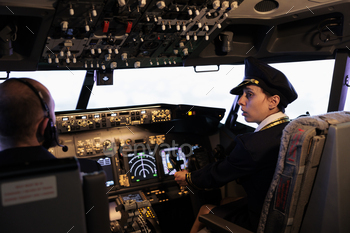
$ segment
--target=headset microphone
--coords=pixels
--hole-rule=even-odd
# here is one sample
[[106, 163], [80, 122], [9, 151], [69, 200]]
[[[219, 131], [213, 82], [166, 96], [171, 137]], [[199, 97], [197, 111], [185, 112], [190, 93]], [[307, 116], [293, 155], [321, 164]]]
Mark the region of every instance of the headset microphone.
[[65, 145], [63, 145], [59, 143], [57, 131], [55, 126], [51, 120], [50, 118], [50, 122], [49, 120], [48, 125], [51, 124], [50, 129], [54, 132], [51, 132], [52, 138], [50, 141], [53, 142], [55, 142], [57, 146], [58, 146], [62, 147], [62, 151], [65, 152], [69, 151], [68, 150], [68, 147]]
[[65, 145], [64, 145], [59, 144], [59, 143], [56, 138], [56, 141], [57, 145], [61, 147], [62, 147], [62, 151], [65, 152], [69, 151], [68, 150], [68, 147]]

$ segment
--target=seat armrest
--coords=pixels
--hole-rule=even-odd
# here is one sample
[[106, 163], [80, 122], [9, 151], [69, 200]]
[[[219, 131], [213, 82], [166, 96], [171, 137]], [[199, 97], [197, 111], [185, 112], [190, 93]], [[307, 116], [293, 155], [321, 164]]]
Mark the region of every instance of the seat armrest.
[[212, 214], [207, 214], [199, 216], [199, 221], [203, 223], [209, 228], [219, 233], [252, 233], [252, 232], [233, 223], [219, 217]]

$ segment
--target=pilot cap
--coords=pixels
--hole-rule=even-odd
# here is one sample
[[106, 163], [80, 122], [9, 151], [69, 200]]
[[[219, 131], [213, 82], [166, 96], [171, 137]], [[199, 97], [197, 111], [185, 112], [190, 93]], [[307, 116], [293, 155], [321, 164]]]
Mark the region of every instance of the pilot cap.
[[252, 57], [249, 57], [244, 60], [245, 64], [245, 76], [243, 81], [237, 86], [230, 91], [231, 94], [238, 95], [243, 95], [243, 88], [248, 85], [254, 84], [260, 87], [272, 95], [278, 95], [280, 98], [280, 102], [282, 106], [286, 108], [288, 104], [294, 101], [298, 96], [294, 88], [285, 75], [280, 71]]

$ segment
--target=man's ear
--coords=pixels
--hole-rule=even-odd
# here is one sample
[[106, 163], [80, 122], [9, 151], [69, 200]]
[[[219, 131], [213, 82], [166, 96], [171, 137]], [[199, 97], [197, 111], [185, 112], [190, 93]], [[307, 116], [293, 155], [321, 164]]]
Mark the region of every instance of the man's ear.
[[45, 130], [49, 121], [49, 119], [50, 118], [46, 117], [39, 123], [38, 130], [39, 131], [37, 131], [41, 137], [43, 137], [45, 132]]
[[277, 107], [280, 102], [280, 97], [277, 95], [273, 95], [275, 96], [272, 96], [268, 99], [270, 100], [269, 103], [269, 109], [272, 110], [276, 108], [277, 108]]

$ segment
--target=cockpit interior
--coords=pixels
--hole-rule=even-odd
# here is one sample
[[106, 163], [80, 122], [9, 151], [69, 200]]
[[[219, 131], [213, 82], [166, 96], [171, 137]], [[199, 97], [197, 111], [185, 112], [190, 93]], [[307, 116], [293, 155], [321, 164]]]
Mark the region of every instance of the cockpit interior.
[[[226, 83], [227, 77], [238, 84], [243, 79], [243, 72], [232, 74], [242, 68], [246, 57], [252, 56], [277, 67], [281, 64], [295, 64], [291, 70], [298, 73], [300, 85], [306, 87], [308, 92], [300, 91], [301, 102], [293, 118], [337, 111], [350, 111], [350, 98], [347, 90], [350, 85], [350, 0], [303, 0], [293, 1], [271, 0], [21, 0], [0, 0], [0, 71], [1, 81], [9, 78], [40, 75], [44, 83], [56, 82], [61, 88], [52, 96], [67, 97], [56, 101], [56, 125], [60, 146], [52, 147], [48, 150], [57, 158], [63, 159], [60, 164], [46, 164], [50, 169], [42, 169], [34, 164], [23, 170], [13, 167], [2, 170], [0, 177], [2, 194], [0, 216], [9, 216], [0, 225], [0, 232], [45, 232], [35, 230], [37, 225], [49, 215], [56, 219], [62, 219], [62, 227], [45, 224], [46, 232], [102, 232], [168, 233], [189, 232], [201, 206], [205, 204], [218, 204], [222, 198], [241, 196], [244, 192], [238, 183], [232, 182], [218, 189], [200, 190], [179, 186], [174, 179], [174, 172], [186, 169], [192, 172], [228, 155], [234, 146], [234, 138], [240, 134], [254, 131], [256, 126], [240, 121], [238, 99], [221, 90], [216, 102], [229, 101], [229, 106], [214, 105], [209, 93], [217, 86], [206, 86], [200, 95], [195, 93], [195, 87], [209, 82], [218, 83], [230, 89], [236, 84]], [[80, 190], [69, 188], [80, 181], [69, 178], [69, 171], [79, 178], [75, 162], [72, 158], [93, 160], [100, 164], [104, 172], [103, 187], [93, 186]], [[18, 202], [6, 199], [5, 194], [17, 199], [16, 188], [29, 192], [25, 186], [39, 183], [35, 179], [41, 179], [39, 185], [55, 186], [55, 194], [35, 192], [44, 198], [24, 197], [24, 201]], [[348, 232], [350, 227], [345, 218], [350, 216], [350, 202], [346, 201], [338, 212], [339, 228], [323, 227], [314, 232], [325, 232], [332, 228], [337, 232]], [[96, 191], [97, 187], [105, 194], [100, 200], [92, 199], [91, 209], [82, 203], [89, 189]], [[88, 213], [93, 214], [99, 204], [108, 206], [108, 216], [101, 214], [89, 219]], [[64, 214], [53, 209], [61, 206], [76, 206], [83, 210]], [[54, 207], [38, 203], [60, 198], [62, 189], [66, 198]], [[339, 188], [339, 203], [350, 191], [343, 183]], [[42, 173], [51, 178], [57, 171], [57, 187], [52, 184], [52, 180], [37, 177]], [[25, 176], [31, 177], [23, 186], [13, 184]], [[326, 67], [329, 74], [325, 78], [314, 74]], [[186, 95], [196, 96], [199, 104], [184, 100]], [[31, 219], [35, 214], [28, 214], [25, 208], [32, 211], [38, 208], [38, 219]], [[98, 90], [104, 97], [92, 104]], [[343, 182], [350, 182], [350, 174], [344, 171]], [[302, 228], [287, 232], [311, 232], [309, 228]], [[136, 103], [128, 104], [123, 98], [138, 99]], [[69, 98], [72, 88], [77, 92], [75, 100]], [[167, 103], [167, 95], [174, 95], [175, 102]], [[80, 223], [74, 224], [67, 219], [74, 215], [80, 219], [70, 218]], [[191, 72], [184, 75], [179, 70], [191, 68]], [[308, 72], [309, 62], [314, 62], [313, 71]], [[204, 74], [209, 78], [194, 77], [196, 81], [190, 81], [194, 76]], [[6, 187], [12, 187], [14, 191], [6, 194]], [[349, 158], [343, 158], [343, 164], [350, 164]], [[100, 223], [107, 225], [107, 230], [98, 227]], [[316, 98], [313, 104], [306, 103], [310, 98]], [[160, 77], [155, 70], [164, 70]], [[154, 94], [159, 89], [163, 90], [161, 95]], [[135, 91], [129, 91], [125, 86], [131, 86]], [[9, 228], [3, 225], [7, 222], [12, 222]], [[348, 128], [344, 135], [350, 136]], [[176, 94], [176, 89], [181, 89], [180, 94]], [[322, 89], [317, 86], [326, 83]], [[60, 182], [72, 183], [66, 186]], [[231, 232], [228, 226], [225, 232]], [[263, 232], [275, 232], [270, 229]]]

